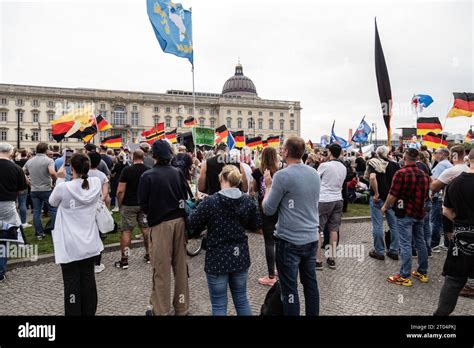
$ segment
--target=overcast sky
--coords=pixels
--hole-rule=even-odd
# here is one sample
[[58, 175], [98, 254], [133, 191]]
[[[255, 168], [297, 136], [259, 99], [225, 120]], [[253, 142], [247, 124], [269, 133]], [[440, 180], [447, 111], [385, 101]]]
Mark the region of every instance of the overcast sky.
[[[430, 94], [435, 101], [422, 115], [440, 117], [442, 124], [452, 103], [452, 92], [474, 92], [474, 8], [472, 0], [454, 1], [379, 1], [182, 0], [184, 7], [193, 7], [196, 91], [220, 93], [225, 80], [232, 76], [239, 56], [244, 69], [244, 74], [254, 80], [260, 98], [302, 101], [302, 137], [318, 140], [322, 134], [329, 134], [332, 121], [336, 119], [336, 133], [347, 139], [349, 127], [355, 129], [364, 114], [368, 123], [377, 122], [379, 138], [386, 138], [377, 92], [374, 63], [374, 17], [377, 16], [379, 30], [390, 76], [395, 107], [392, 128], [415, 125], [415, 116], [408, 108], [413, 93]], [[162, 52], [147, 17], [145, 0], [116, 0], [8, 1], [0, 0], [0, 81], [4, 83], [145, 91], [163, 93], [168, 89], [192, 90], [191, 67], [189, 61]], [[445, 130], [465, 134], [471, 123], [471, 118], [448, 119]]]

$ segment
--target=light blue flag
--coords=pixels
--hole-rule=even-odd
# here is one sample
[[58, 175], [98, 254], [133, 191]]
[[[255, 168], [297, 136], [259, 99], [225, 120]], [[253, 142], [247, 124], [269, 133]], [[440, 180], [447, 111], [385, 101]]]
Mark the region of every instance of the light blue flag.
[[371, 133], [371, 128], [367, 122], [363, 119], [358, 127], [358, 128], [352, 138], [352, 141], [358, 143], [364, 143], [368, 142], [368, 138], [370, 133]]
[[234, 148], [235, 144], [235, 140], [231, 132], [229, 131], [228, 130], [227, 145], [229, 150], [232, 150]]
[[192, 25], [192, 16], [191, 11], [184, 9], [181, 4], [176, 4], [169, 0], [147, 0], [147, 12], [156, 36], [160, 45], [164, 52], [173, 54], [179, 57], [187, 58], [193, 65]]
[[347, 141], [340, 137], [336, 136], [336, 135], [334, 131], [335, 120], [332, 127], [331, 136], [330, 144], [331, 142], [331, 144], [335, 143], [340, 145], [343, 149], [348, 148], [350, 145]]

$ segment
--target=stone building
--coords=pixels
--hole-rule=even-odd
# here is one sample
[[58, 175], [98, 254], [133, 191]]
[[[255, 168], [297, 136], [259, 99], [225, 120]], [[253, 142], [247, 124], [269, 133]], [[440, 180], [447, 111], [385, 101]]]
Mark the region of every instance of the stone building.
[[[6, 141], [17, 147], [18, 127], [18, 120], [20, 124], [19, 130], [20, 148], [34, 148], [39, 141], [53, 143], [50, 122], [73, 108], [91, 104], [98, 114], [101, 113], [114, 128], [110, 131], [101, 133], [101, 137], [121, 133], [125, 142], [136, 142], [141, 132], [150, 128], [156, 123], [165, 122], [166, 132], [178, 127], [178, 132], [187, 132], [189, 128], [184, 127], [184, 120], [194, 114], [192, 92], [174, 90], [170, 90], [165, 93], [158, 93], [112, 90], [104, 90], [81, 88], [65, 88], [4, 84], [0, 84], [0, 142]], [[224, 124], [231, 130], [244, 130], [247, 137], [260, 136], [265, 137], [279, 135], [285, 137], [292, 135], [300, 135], [301, 127], [300, 118], [301, 102], [264, 99], [259, 97], [254, 82], [243, 74], [243, 66], [239, 63], [235, 69], [235, 74], [225, 82], [222, 93], [208, 93], [196, 92], [196, 108], [195, 117], [201, 126], [216, 128]], [[63, 144], [74, 148], [82, 146], [82, 140], [68, 139]], [[95, 142], [99, 141], [97, 136]]]

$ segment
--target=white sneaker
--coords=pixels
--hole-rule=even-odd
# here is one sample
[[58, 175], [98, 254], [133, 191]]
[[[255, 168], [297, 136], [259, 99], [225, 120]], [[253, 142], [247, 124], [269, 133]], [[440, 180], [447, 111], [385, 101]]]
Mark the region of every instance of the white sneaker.
[[28, 223], [26, 223], [22, 224], [23, 229], [24, 228], [28, 228], [33, 226], [32, 225]]
[[100, 273], [105, 269], [105, 265], [103, 264], [99, 264], [101, 265], [95, 266], [95, 273]]
[[115, 212], [119, 212], [119, 208], [120, 207], [116, 206], [110, 211]]

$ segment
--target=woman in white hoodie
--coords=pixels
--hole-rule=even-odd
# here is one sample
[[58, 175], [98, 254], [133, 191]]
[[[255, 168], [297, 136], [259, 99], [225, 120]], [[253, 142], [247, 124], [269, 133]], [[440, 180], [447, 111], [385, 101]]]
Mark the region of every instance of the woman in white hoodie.
[[[56, 263], [61, 265], [64, 283], [65, 315], [95, 315], [97, 304], [97, 292], [94, 271], [94, 259], [103, 249], [103, 245], [100, 239], [95, 218], [98, 203], [101, 193], [101, 181], [97, 178], [89, 178], [88, 174], [90, 167], [89, 157], [83, 154], [74, 154], [71, 159], [71, 181], [67, 182], [60, 178], [49, 199], [49, 203], [54, 207], [58, 207], [55, 225], [52, 235], [54, 244]], [[58, 177], [62, 177], [66, 169], [62, 167], [58, 173]]]

